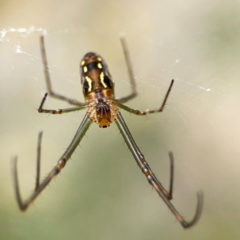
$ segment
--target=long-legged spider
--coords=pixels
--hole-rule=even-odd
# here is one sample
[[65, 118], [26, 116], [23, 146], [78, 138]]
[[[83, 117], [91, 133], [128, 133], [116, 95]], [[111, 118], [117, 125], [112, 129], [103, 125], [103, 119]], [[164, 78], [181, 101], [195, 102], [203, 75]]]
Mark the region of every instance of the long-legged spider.
[[[131, 93], [125, 97], [119, 99], [115, 99], [114, 92], [114, 83], [108, 69], [107, 65], [101, 56], [92, 52], [86, 53], [80, 63], [81, 79], [85, 101], [84, 103], [68, 98], [53, 91], [51, 84], [44, 42], [44, 36], [40, 36], [41, 51], [45, 77], [48, 93], [45, 94], [38, 109], [39, 113], [60, 114], [72, 112], [87, 108], [87, 112], [84, 117], [72, 141], [56, 165], [43, 181], [40, 182], [40, 160], [42, 132], [39, 133], [38, 141], [37, 166], [36, 183], [34, 192], [29, 197], [26, 201], [22, 201], [19, 188], [17, 166], [17, 156], [13, 160], [13, 175], [15, 192], [18, 205], [21, 210], [25, 211], [51, 181], [62, 169], [66, 164], [92, 123], [95, 122], [102, 128], [108, 127], [113, 122], [115, 122], [138, 165], [149, 182], [159, 195], [184, 228], [189, 228], [197, 222], [201, 214], [203, 205], [203, 196], [202, 192], [198, 192], [197, 197], [197, 206], [194, 218], [189, 223], [184, 219], [170, 202], [172, 198], [173, 174], [173, 156], [171, 152], [169, 153], [171, 166], [170, 177], [170, 187], [169, 192], [164, 188], [150, 168], [143, 155], [136, 144], [119, 110], [121, 108], [131, 113], [138, 115], [144, 115], [152, 113], [162, 112], [174, 82], [172, 79], [162, 104], [159, 109], [141, 111], [129, 108], [123, 104], [137, 95], [136, 86], [133, 70], [131, 63], [126, 41], [124, 37], [120, 38], [126, 62], [131, 85]], [[44, 109], [43, 106], [48, 94], [53, 97], [67, 102], [76, 106], [71, 108], [55, 110]]]

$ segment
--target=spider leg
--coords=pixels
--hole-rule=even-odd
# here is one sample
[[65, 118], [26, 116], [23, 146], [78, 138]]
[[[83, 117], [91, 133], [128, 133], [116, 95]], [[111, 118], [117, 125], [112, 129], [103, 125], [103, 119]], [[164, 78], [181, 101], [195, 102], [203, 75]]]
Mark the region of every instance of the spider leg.
[[44, 69], [44, 73], [47, 86], [47, 88], [48, 92], [51, 97], [56, 98], [67, 102], [72, 105], [81, 106], [86, 104], [73, 99], [71, 99], [60, 94], [54, 92], [52, 88], [49, 71], [48, 70], [48, 66], [46, 52], [45, 50], [44, 37], [42, 34], [40, 37], [40, 43], [42, 59]]
[[79, 144], [89, 127], [92, 122], [88, 115], [86, 114], [79, 127], [72, 141], [60, 159], [59, 159], [57, 164], [42, 182], [40, 182], [40, 161], [41, 143], [42, 133], [39, 133], [38, 144], [37, 164], [36, 185], [34, 192], [30, 195], [26, 201], [22, 201], [21, 195], [20, 193], [18, 177], [17, 164], [17, 158], [16, 156], [13, 160], [13, 176], [14, 188], [17, 201], [20, 210], [25, 211], [30, 205], [38, 196], [45, 188], [51, 181], [55, 176], [59, 174], [59, 173], [66, 164], [69, 159], [76, 148]]
[[131, 62], [126, 40], [124, 36], [121, 36], [120, 39], [123, 50], [126, 63], [128, 71], [128, 74], [130, 79], [131, 89], [131, 93], [128, 95], [124, 97], [117, 99], [116, 100], [121, 103], [127, 102], [128, 101], [132, 99], [137, 96], [137, 94], [135, 78], [132, 65]]
[[[38, 139], [37, 155], [37, 164], [36, 171], [37, 175], [36, 173], [36, 179], [35, 190], [36, 192], [39, 187], [40, 181], [40, 180], [41, 160], [41, 148], [42, 136], [43, 132], [39, 132]], [[16, 172], [17, 174], [17, 171]]]
[[68, 108], [64, 109], [53, 110], [45, 109], [42, 108], [44, 104], [47, 97], [48, 93], [46, 93], [43, 98], [38, 109], [38, 112], [41, 113], [59, 114], [72, 112], [81, 110], [85, 108], [86, 108], [87, 103], [86, 103], [83, 105], [79, 107]]
[[175, 80], [172, 80], [166, 94], [161, 106], [157, 109], [149, 110], [142, 111], [130, 108], [124, 105], [120, 102], [117, 99], [116, 103], [119, 107], [131, 113], [138, 115], [145, 115], [150, 113], [154, 113], [161, 112], [163, 111], [166, 104], [166, 102], [167, 100], [173, 85], [174, 81]]
[[[188, 228], [194, 225], [198, 220], [201, 214], [203, 206], [203, 194], [202, 192], [198, 192], [197, 197], [198, 201], [195, 215], [192, 221], [188, 222], [182, 217], [168, 199], [168, 194], [167, 192], [158, 180], [148, 164], [145, 159], [144, 156], [139, 149], [134, 140], [120, 112], [119, 112], [115, 120], [116, 123], [125, 141], [133, 155], [139, 167], [142, 171], [143, 173], [146, 177], [148, 181], [154, 188], [176, 218], [184, 228]], [[172, 158], [173, 159], [171, 153], [170, 155], [170, 159]]]
[[173, 185], [174, 169], [174, 162], [173, 153], [171, 152], [169, 152], [170, 164], [170, 183], [169, 190], [167, 198], [170, 200], [174, 197], [172, 195], [173, 189]]

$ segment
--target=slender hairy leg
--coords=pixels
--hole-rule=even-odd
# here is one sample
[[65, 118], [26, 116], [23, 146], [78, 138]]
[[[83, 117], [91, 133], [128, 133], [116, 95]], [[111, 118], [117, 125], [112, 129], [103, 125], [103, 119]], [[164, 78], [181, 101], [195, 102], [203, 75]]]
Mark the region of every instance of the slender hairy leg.
[[38, 112], [41, 113], [57, 114], [67, 113], [81, 110], [85, 108], [86, 108], [87, 104], [87, 102], [83, 105], [79, 107], [68, 108], [64, 109], [53, 110], [45, 109], [42, 108], [44, 104], [47, 97], [48, 93], [46, 93], [43, 98], [38, 109]]
[[[203, 194], [202, 192], [198, 192], [197, 197], [198, 201], [195, 215], [192, 221], [188, 222], [182, 217], [168, 199], [168, 194], [167, 192], [158, 180], [157, 178], [146, 161], [143, 154], [141, 152], [135, 142], [125, 123], [124, 119], [122, 117], [120, 112], [119, 112], [115, 120], [116, 123], [125, 141], [133, 155], [139, 167], [142, 171], [143, 173], [146, 177], [148, 181], [153, 187], [154, 188], [173, 214], [174, 214], [176, 218], [184, 228], [188, 228], [194, 225], [198, 220], [201, 214], [203, 205]], [[170, 158], [171, 160], [172, 156], [170, 153]]]
[[130, 108], [124, 105], [118, 101], [116, 101], [117, 106], [118, 106], [123, 109], [131, 113], [138, 115], [145, 115], [150, 113], [154, 113], [161, 112], [163, 111], [166, 104], [166, 102], [167, 100], [173, 85], [174, 81], [175, 80], [172, 80], [169, 87], [164, 99], [160, 108], [156, 109], [150, 110], [141, 111]]
[[39, 188], [40, 178], [40, 174], [41, 168], [40, 164], [41, 156], [41, 145], [43, 132], [39, 132], [38, 139], [37, 155], [36, 174], [37, 172], [36, 177], [35, 191]]
[[44, 68], [44, 73], [47, 86], [47, 88], [48, 92], [51, 97], [56, 98], [67, 102], [72, 105], [81, 106], [86, 104], [73, 99], [71, 99], [60, 94], [54, 92], [52, 89], [51, 83], [50, 76], [48, 69], [47, 57], [46, 54], [44, 40], [44, 35], [40, 36], [40, 44], [41, 48], [42, 60]]
[[127, 102], [128, 101], [132, 99], [137, 96], [137, 94], [135, 78], [132, 65], [131, 62], [129, 53], [125, 37], [123, 36], [121, 36], [120, 39], [122, 46], [126, 63], [130, 80], [131, 88], [131, 93], [125, 97], [124, 97], [117, 99], [116, 100], [121, 103]]
[[173, 184], [174, 170], [174, 162], [173, 153], [171, 152], [169, 152], [170, 164], [170, 183], [169, 190], [167, 198], [170, 200], [174, 197], [172, 197], [173, 188]]
[[40, 161], [41, 143], [42, 133], [39, 133], [38, 144], [37, 164], [36, 185], [34, 192], [29, 196], [27, 200], [23, 202], [21, 196], [19, 186], [18, 176], [17, 165], [17, 158], [16, 156], [13, 160], [13, 176], [15, 193], [18, 205], [20, 209], [20, 210], [25, 211], [30, 205], [39, 195], [42, 191], [51, 181], [62, 169], [64, 167], [74, 151], [79, 144], [89, 127], [92, 122], [88, 115], [86, 114], [81, 123], [72, 141], [60, 159], [59, 159], [57, 164], [42, 182], [40, 182]]
[[[144, 158], [143, 154], [142, 154], [134, 140], [120, 112], [119, 113], [115, 121], [128, 146], [134, 157], [136, 160], [136, 158], [139, 159], [139, 156]], [[171, 198], [172, 200], [172, 194], [173, 176], [173, 158], [171, 154], [172, 153], [169, 154], [170, 160], [170, 191], [168, 192], [162, 185], [158, 180], [150, 168], [150, 170], [155, 180], [158, 184], [160, 186], [160, 190], [164, 196], [170, 200]], [[146, 161], [144, 161], [144, 164], [148, 165]], [[127, 142], [125, 138], [129, 139], [128, 140]], [[137, 159], [137, 164], [138, 162], [139, 164], [138, 160]], [[140, 168], [140, 166], [138, 163], [139, 166]]]

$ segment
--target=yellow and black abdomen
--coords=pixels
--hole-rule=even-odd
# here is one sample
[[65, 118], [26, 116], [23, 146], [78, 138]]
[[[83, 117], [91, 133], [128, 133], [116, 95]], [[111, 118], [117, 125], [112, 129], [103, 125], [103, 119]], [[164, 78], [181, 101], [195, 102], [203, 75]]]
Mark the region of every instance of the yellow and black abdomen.
[[[111, 78], [111, 76], [108, 70], [108, 68], [104, 60], [97, 54], [92, 52], [88, 52], [90, 53], [85, 54], [81, 62], [81, 82], [83, 86], [83, 92], [85, 99], [89, 99], [88, 95], [91, 93], [95, 92], [95, 90], [110, 90], [111, 92], [112, 98], [114, 94], [114, 84]], [[92, 99], [92, 95], [90, 98]]]

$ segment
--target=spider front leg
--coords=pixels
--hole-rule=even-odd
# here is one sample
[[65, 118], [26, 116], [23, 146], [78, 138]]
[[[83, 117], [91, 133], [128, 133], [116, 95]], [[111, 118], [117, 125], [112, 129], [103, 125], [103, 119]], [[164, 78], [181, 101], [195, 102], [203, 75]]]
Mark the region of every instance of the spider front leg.
[[74, 99], [71, 99], [60, 94], [54, 92], [52, 88], [49, 71], [48, 68], [47, 58], [45, 48], [44, 39], [44, 35], [40, 36], [40, 43], [42, 59], [44, 71], [45, 78], [48, 92], [51, 97], [55, 98], [68, 102], [68, 103], [73, 105], [80, 106], [84, 105], [85, 103], [80, 102]]
[[164, 99], [160, 108], [156, 109], [150, 110], [141, 111], [130, 108], [122, 104], [121, 102], [117, 101], [116, 102], [117, 105], [121, 108], [131, 113], [138, 115], [145, 115], [150, 113], [154, 113], [161, 112], [163, 111], [167, 101], [169, 95], [173, 85], [174, 81], [175, 80], [172, 80], [166, 94]]
[[22, 201], [21, 195], [20, 193], [18, 177], [17, 164], [17, 158], [16, 156], [13, 160], [13, 176], [14, 188], [17, 201], [20, 210], [25, 211], [31, 204], [39, 195], [51, 181], [55, 176], [59, 174], [59, 173], [66, 164], [69, 159], [76, 148], [79, 144], [89, 127], [92, 122], [88, 115], [85, 115], [85, 116], [80, 125], [71, 143], [62, 156], [59, 160], [57, 164], [42, 182], [40, 182], [40, 162], [41, 146], [42, 132], [39, 133], [38, 141], [37, 160], [37, 168], [36, 181], [35, 188], [34, 192], [30, 195], [26, 201]]
[[[197, 197], [198, 201], [195, 215], [192, 221], [188, 222], [182, 217], [171, 203], [165, 193], [166, 190], [164, 188], [158, 180], [157, 178], [146, 161], [143, 154], [142, 154], [140, 150], [136, 144], [123, 118], [122, 117], [120, 112], [119, 112], [115, 120], [116, 123], [125, 141], [133, 155], [139, 167], [148, 180], [149, 184], [151, 184], [168, 207], [175, 216], [176, 218], [184, 228], [188, 228], [192, 226], [197, 222], [200, 217], [202, 211], [203, 205], [203, 196], [202, 192], [198, 192]], [[170, 152], [170, 159], [174, 157], [172, 155]]]
[[83, 106], [78, 107], [63, 109], [54, 110], [44, 109], [42, 108], [46, 100], [48, 93], [46, 93], [43, 98], [38, 109], [38, 112], [41, 113], [57, 114], [67, 113], [76, 111], [86, 108], [87, 104], [87, 102], [82, 105]]

